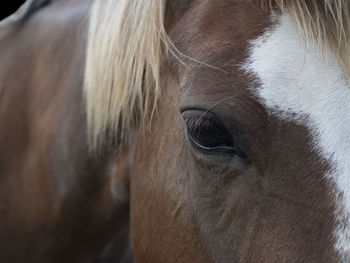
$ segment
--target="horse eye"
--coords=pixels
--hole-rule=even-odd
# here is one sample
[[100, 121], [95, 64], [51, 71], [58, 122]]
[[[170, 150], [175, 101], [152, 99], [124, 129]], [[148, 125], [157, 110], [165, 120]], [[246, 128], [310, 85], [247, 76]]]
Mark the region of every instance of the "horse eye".
[[208, 112], [196, 110], [195, 111], [185, 112], [184, 114], [184, 118], [186, 122], [186, 129], [188, 138], [192, 145], [198, 150], [206, 154], [237, 154], [233, 140], [230, 134], [224, 126], [220, 121], [215, 115]]

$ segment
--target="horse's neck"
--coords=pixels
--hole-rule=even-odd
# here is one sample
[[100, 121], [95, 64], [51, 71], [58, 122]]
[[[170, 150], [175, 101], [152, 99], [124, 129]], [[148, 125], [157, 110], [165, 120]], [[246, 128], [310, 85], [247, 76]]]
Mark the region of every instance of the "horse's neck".
[[0, 21], [0, 37], [4, 37], [11, 29], [27, 18], [36, 11], [45, 5], [58, 0], [27, 0], [22, 5], [16, 12], [11, 15]]
[[[71, 4], [72, 0], [64, 1], [48, 6], [39, 10], [28, 18], [26, 22], [13, 29], [8, 35], [0, 40], [0, 56], [2, 63], [0, 74], [0, 103], [1, 107], [0, 114], [1, 129], [0, 133], [3, 138], [18, 135], [18, 139], [12, 142], [9, 146], [17, 157], [29, 150], [32, 159], [42, 151], [41, 147], [49, 147], [50, 151], [57, 151], [56, 160], [80, 150], [75, 145], [79, 141], [82, 145], [86, 140], [81, 139], [85, 133], [85, 121], [82, 89], [85, 53], [84, 35], [86, 30], [81, 27], [88, 5], [81, 4], [75, 9]], [[42, 156], [34, 161], [40, 163], [44, 162], [51, 156]], [[10, 119], [23, 123], [22, 128], [12, 124]], [[67, 161], [61, 161], [68, 165]]]
[[[102, 159], [89, 154], [86, 135], [86, 120], [83, 93], [83, 79], [85, 59], [85, 41], [87, 18], [90, 2], [85, 0], [60, 0], [32, 14], [27, 20], [0, 39], [0, 57], [2, 65], [0, 69], [0, 187], [1, 207], [0, 216], [3, 220], [0, 231], [1, 236], [8, 237], [6, 251], [0, 250], [0, 254], [6, 255], [11, 252], [14, 257], [20, 257], [13, 248], [20, 242], [24, 247], [22, 251], [32, 251], [34, 259], [38, 251], [53, 250], [57, 253], [80, 253], [72, 250], [71, 245], [80, 244], [81, 254], [95, 250], [95, 244], [108, 237], [107, 232], [113, 222], [114, 227], [119, 221], [111, 216], [115, 211], [114, 201], [110, 193], [112, 179], [115, 164], [111, 154], [106, 153]], [[66, 235], [59, 232], [63, 229], [71, 232], [68, 240]], [[27, 233], [28, 243], [23, 244], [23, 233]], [[128, 213], [126, 209], [117, 207], [120, 213]], [[42, 243], [51, 243], [50, 248], [42, 247]], [[38, 226], [41, 230], [41, 236], [35, 234]], [[126, 223], [127, 216], [122, 218], [120, 224]], [[0, 262], [9, 261], [0, 255]], [[91, 234], [91, 239], [81, 238]], [[44, 259], [48, 262], [54, 262], [54, 259]], [[66, 260], [69, 256], [65, 255], [65, 262], [71, 262]], [[93, 235], [100, 232], [101, 236]]]

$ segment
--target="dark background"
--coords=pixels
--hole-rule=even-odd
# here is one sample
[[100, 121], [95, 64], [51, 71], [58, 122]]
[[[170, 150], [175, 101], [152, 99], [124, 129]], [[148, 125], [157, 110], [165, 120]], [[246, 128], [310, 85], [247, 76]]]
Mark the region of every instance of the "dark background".
[[0, 20], [1, 20], [14, 13], [25, 1], [26, 0], [19, 1], [21, 0], [8, 0], [6, 1], [1, 1], [2, 3], [0, 9]]

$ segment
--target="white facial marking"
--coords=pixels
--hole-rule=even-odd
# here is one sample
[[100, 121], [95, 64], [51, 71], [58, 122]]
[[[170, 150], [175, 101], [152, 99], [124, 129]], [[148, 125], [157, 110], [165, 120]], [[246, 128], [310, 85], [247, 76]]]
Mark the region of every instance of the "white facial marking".
[[335, 215], [338, 222], [342, 222], [334, 232], [334, 236], [336, 240], [335, 248], [345, 260], [350, 254], [350, 127], [350, 87], [342, 71], [333, 55], [327, 54], [324, 58], [317, 48], [315, 41], [311, 40], [307, 43], [299, 37], [298, 29], [296, 24], [289, 15], [283, 15], [276, 27], [257, 40], [253, 42], [250, 58], [245, 66], [245, 70], [252, 72], [259, 78], [261, 86], [256, 92], [262, 103], [274, 114], [280, 117], [301, 123], [308, 128], [312, 135], [314, 147], [332, 166], [332, 170], [326, 175], [335, 186], [333, 190], [337, 200], [337, 209]]

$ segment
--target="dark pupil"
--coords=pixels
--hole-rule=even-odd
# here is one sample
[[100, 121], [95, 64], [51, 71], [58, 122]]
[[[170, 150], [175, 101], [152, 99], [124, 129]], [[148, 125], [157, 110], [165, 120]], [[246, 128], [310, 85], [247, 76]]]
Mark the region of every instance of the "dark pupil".
[[206, 117], [196, 118], [187, 121], [187, 125], [189, 134], [195, 142], [196, 143], [203, 147], [210, 148], [214, 148], [222, 146], [231, 146], [232, 144], [229, 136], [225, 128], [221, 124], [210, 118]]

